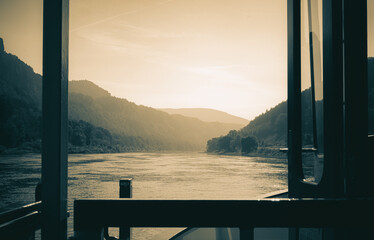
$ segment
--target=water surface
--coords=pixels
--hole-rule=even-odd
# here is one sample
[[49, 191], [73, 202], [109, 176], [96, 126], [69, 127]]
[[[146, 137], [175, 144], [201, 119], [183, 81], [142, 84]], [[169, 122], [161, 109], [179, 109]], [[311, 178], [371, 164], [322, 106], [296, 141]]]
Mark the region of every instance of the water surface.
[[[107, 154], [77, 154], [69, 155], [69, 193], [68, 209], [71, 213], [69, 220], [69, 237], [73, 234], [72, 222], [73, 206], [74, 199], [89, 198], [115, 198], [119, 196], [119, 179], [129, 177], [133, 178], [133, 198], [142, 199], [250, 199], [263, 194], [287, 188], [287, 163], [285, 159], [238, 156], [221, 156], [202, 153], [180, 152], [176, 153], [129, 153]], [[0, 156], [0, 212], [24, 205], [34, 201], [34, 193], [35, 187], [40, 178], [40, 155], [33, 154], [14, 156]], [[153, 239], [163, 230], [157, 229], [133, 229], [134, 239]], [[112, 234], [116, 234], [115, 230]]]

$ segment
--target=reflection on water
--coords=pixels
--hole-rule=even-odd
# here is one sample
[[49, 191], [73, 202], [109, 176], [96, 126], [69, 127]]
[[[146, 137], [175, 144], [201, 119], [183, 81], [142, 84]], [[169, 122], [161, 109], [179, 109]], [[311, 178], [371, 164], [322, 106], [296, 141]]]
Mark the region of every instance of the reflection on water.
[[[144, 199], [249, 199], [270, 192], [287, 188], [287, 163], [284, 159], [235, 156], [224, 156], [210, 155], [203, 153], [187, 153], [131, 153], [109, 154], [79, 154], [69, 155], [69, 200], [68, 209], [71, 213], [69, 220], [69, 237], [73, 234], [72, 222], [73, 200], [83, 198], [115, 198], [119, 196], [119, 179], [132, 176], [133, 198]], [[0, 212], [29, 203], [34, 201], [34, 189], [40, 177], [40, 155], [23, 155], [19, 156], [0, 156]], [[154, 230], [134, 229], [134, 239], [150, 239], [154, 235], [158, 234], [160, 230]]]

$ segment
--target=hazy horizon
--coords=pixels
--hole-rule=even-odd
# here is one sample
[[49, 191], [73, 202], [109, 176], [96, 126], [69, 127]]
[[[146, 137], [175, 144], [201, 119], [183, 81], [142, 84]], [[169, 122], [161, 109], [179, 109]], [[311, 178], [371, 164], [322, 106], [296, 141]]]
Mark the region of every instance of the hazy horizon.
[[[127, 99], [137, 104], [158, 108], [208, 108], [215, 109], [250, 120], [286, 99], [287, 89], [287, 19], [286, 2], [282, 0], [266, 0], [262, 1], [248, 0], [158, 0], [140, 0], [131, 2], [116, 0], [101, 1], [97, 0], [70, 0], [70, 11], [69, 80], [88, 79], [108, 91], [114, 96]], [[41, 73], [42, 55], [42, 0], [3, 0], [0, 4], [0, 35], [4, 40], [5, 50], [16, 55], [32, 67], [37, 73]], [[373, 40], [369, 45], [369, 56], [374, 56]], [[369, 0], [369, 9], [374, 9], [374, 3]], [[368, 22], [374, 22], [373, 16], [369, 15]]]

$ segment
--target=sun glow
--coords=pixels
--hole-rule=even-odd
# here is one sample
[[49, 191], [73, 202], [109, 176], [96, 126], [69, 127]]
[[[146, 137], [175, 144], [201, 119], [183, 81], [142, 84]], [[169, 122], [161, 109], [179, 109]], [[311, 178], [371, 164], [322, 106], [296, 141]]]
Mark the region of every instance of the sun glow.
[[[178, 108], [199, 107], [212, 108], [250, 119], [275, 105], [286, 98], [286, 14], [286, 2], [282, 0], [235, 0], [231, 1], [223, 0], [142, 0], [132, 1], [110, 0], [106, 1], [96, 0], [71, 0], [70, 7], [69, 80], [86, 79], [95, 83], [107, 90], [115, 96], [127, 99], [136, 103], [154, 107], [173, 107]], [[26, 1], [32, 5], [36, 5], [39, 10], [33, 12], [33, 16], [39, 23], [32, 23], [30, 16], [20, 13], [27, 10], [17, 6], [25, 0], [1, 1], [0, 14], [0, 34], [7, 44], [7, 51], [15, 54], [32, 66], [36, 72], [41, 73], [42, 0]], [[22, 31], [23, 27], [28, 30], [22, 32], [38, 34], [37, 38], [33, 37], [38, 43], [32, 47], [23, 45], [9, 39], [17, 39], [20, 34], [13, 34], [12, 30]], [[26, 33], [25, 39], [32, 39]], [[5, 23], [15, 23], [8, 27]], [[29, 16], [24, 19], [20, 15]], [[1, 9], [8, 9], [6, 13]]]

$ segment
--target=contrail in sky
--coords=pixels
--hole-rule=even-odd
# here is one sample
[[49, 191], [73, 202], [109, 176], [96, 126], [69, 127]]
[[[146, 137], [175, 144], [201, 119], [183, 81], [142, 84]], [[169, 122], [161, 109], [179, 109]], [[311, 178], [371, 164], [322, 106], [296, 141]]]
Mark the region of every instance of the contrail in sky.
[[140, 11], [144, 10], [157, 6], [163, 5], [173, 1], [175, 0], [167, 0], [162, 2], [161, 2], [151, 5], [138, 9], [129, 11], [112, 16], [104, 19], [99, 20], [95, 22], [84, 25], [70, 30], [71, 33], [74, 32], [81, 30], [85, 28], [89, 27], [102, 23], [109, 21], [122, 16], [129, 15], [136, 13]]

